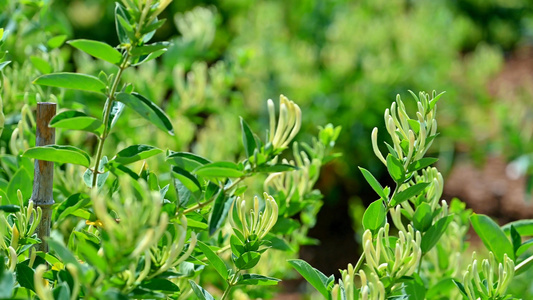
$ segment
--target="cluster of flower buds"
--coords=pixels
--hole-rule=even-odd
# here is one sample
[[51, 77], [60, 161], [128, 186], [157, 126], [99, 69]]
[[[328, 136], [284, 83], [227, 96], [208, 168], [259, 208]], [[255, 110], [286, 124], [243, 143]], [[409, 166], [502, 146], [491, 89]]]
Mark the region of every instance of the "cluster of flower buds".
[[18, 190], [17, 195], [19, 203], [20, 211], [16, 212], [8, 222], [4, 214], [0, 214], [0, 249], [8, 251], [8, 255], [10, 258], [10, 262], [16, 264], [16, 256], [21, 250], [24, 245], [19, 243], [21, 240], [25, 240], [33, 236], [37, 228], [42, 216], [42, 212], [40, 207], [34, 208], [34, 203], [31, 199], [26, 207], [24, 204], [23, 197], [20, 190]]
[[295, 195], [298, 201], [302, 201], [306, 193], [310, 192], [319, 175], [318, 169], [319, 170], [321, 162], [318, 158], [310, 158], [308, 154], [303, 151], [299, 151], [298, 143], [294, 142], [293, 145], [294, 160], [288, 161], [285, 159], [281, 160], [283, 164], [289, 164], [297, 167], [297, 169], [292, 171], [271, 173], [266, 179], [264, 183], [264, 189], [268, 191], [271, 190], [283, 192], [286, 200], [287, 204], [292, 200]]
[[137, 28], [135, 32], [135, 37], [139, 40], [142, 36], [142, 29], [152, 24], [156, 21], [157, 16], [162, 13], [165, 8], [173, 1], [171, 0], [121, 0], [122, 3], [126, 9], [131, 15], [135, 16]]
[[216, 11], [214, 7], [207, 8], [203, 7], [195, 7], [194, 9], [183, 14], [179, 13], [175, 15], [174, 22], [178, 30], [181, 34], [179, 41], [179, 43], [194, 45], [195, 50], [200, 51], [206, 50], [212, 43], [214, 39], [216, 31]]
[[190, 256], [196, 245], [197, 239], [195, 232], [191, 233], [191, 239], [187, 250], [182, 254], [183, 251], [186, 244], [187, 228], [187, 219], [183, 214], [180, 218], [180, 224], [173, 224], [175, 229], [172, 235], [169, 231], [165, 231], [161, 245], [156, 245], [152, 246], [151, 250], [152, 264], [159, 269], [150, 276], [150, 279], [168, 270], [169, 269], [177, 266], [184, 261]]
[[[36, 294], [40, 300], [52, 300], [56, 299], [53, 292], [51, 285], [49, 285], [47, 279], [43, 278], [47, 269], [46, 265], [42, 264], [36, 267], [34, 274], [34, 289]], [[78, 272], [78, 268], [72, 263], [67, 263], [65, 266], [72, 278], [72, 291], [70, 292], [71, 298], [69, 299], [77, 299], [79, 295], [81, 287], [80, 280]]]
[[[430, 94], [421, 92], [418, 98], [413, 92], [412, 94], [417, 102], [417, 108], [416, 119], [411, 119], [408, 115], [404, 104], [398, 94], [396, 101], [391, 106], [390, 110], [386, 109], [384, 116], [386, 128], [392, 139], [393, 144], [392, 146], [399, 159], [403, 161], [405, 169], [414, 160], [418, 160], [422, 158], [431, 145], [436, 134], [437, 124], [435, 117], [436, 111], [436, 103], [442, 94], [437, 95], [434, 92], [430, 100]], [[372, 132], [372, 145], [376, 156], [386, 165], [386, 160], [378, 148], [377, 139], [378, 129], [374, 128]]]
[[275, 109], [273, 101], [270, 98], [267, 103], [268, 107], [270, 128], [269, 133], [269, 141], [272, 145], [274, 151], [286, 149], [290, 142], [296, 135], [299, 131], [301, 126], [301, 111], [298, 105], [283, 95], [280, 95], [280, 111], [277, 125], [275, 119]]
[[514, 276], [515, 266], [513, 260], [511, 259], [505, 254], [504, 255], [503, 263], [497, 263], [493, 253], [489, 251], [489, 259], [484, 259], [481, 263], [481, 270], [479, 270], [478, 261], [476, 258], [476, 254], [474, 251], [473, 256], [473, 261], [471, 265], [469, 265], [463, 277], [463, 281], [464, 289], [469, 300], [484, 299], [504, 299], [506, 295], [506, 290]]
[[[181, 225], [173, 237], [168, 234], [169, 217], [166, 212], [162, 212], [162, 201], [160, 193], [150, 190], [144, 181], [136, 182], [128, 180], [124, 182], [127, 178], [121, 180], [121, 195], [115, 194], [110, 200], [100, 195], [97, 190], [93, 191], [93, 205], [95, 214], [98, 220], [94, 225], [100, 227], [99, 231], [105, 231], [108, 238], [102, 240], [103, 245], [97, 253], [107, 259], [121, 278], [125, 280], [127, 286], [132, 287], [153, 273], [152, 259], [155, 259], [156, 267], [166, 269], [176, 266], [188, 256], [192, 250], [187, 251], [183, 256], [179, 257], [185, 243], [184, 233], [186, 229], [186, 223]], [[143, 269], [139, 272], [136, 268], [142, 257], [145, 257]], [[168, 243], [161, 247], [157, 244], [162, 239]], [[139, 184], [134, 193], [132, 184]], [[111, 253], [107, 253], [106, 249], [113, 249]], [[190, 238], [195, 242], [195, 234]]]
[[363, 239], [362, 244], [367, 266], [381, 278], [387, 276], [393, 281], [402, 277], [412, 275], [415, 271], [420, 261], [422, 254], [420, 247], [421, 243], [421, 235], [419, 231], [415, 231], [413, 227], [409, 224], [407, 231], [401, 229], [398, 233], [398, 238], [394, 246], [390, 244], [389, 233], [389, 224], [387, 223], [384, 227], [380, 228], [377, 235], [373, 236], [371, 230], [366, 230], [363, 235]]
[[34, 126], [35, 128], [35, 120], [32, 114], [30, 107], [26, 104], [21, 108], [21, 119], [18, 123], [17, 127], [13, 131], [10, 140], [9, 145], [11, 152], [15, 154], [20, 153], [26, 150], [30, 147], [24, 135], [27, 132], [32, 132]]
[[[242, 198], [238, 197], [232, 205], [229, 216], [230, 222], [233, 228], [240, 231], [243, 234], [245, 241], [260, 240], [267, 234], [277, 221], [278, 217], [278, 206], [274, 198], [266, 193], [263, 194], [265, 203], [263, 212], [260, 209], [259, 200], [257, 196], [253, 199], [253, 206], [250, 210], [248, 207], [249, 202]], [[237, 216], [241, 224], [235, 222], [233, 214], [234, 207], [237, 212]]]

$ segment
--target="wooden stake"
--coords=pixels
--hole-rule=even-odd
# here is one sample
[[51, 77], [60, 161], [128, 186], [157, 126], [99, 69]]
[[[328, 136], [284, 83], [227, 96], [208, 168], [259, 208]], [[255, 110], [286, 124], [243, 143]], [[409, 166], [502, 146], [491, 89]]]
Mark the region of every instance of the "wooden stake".
[[[50, 235], [51, 221], [51, 206], [55, 203], [53, 199], [53, 162], [39, 160], [35, 160], [33, 190], [31, 198], [36, 206], [41, 208], [42, 212], [42, 216], [41, 221], [37, 229], [38, 236], [42, 242], [35, 248], [40, 251], [48, 252], [48, 246], [44, 240]], [[37, 104], [36, 137], [36, 146], [42, 146], [55, 144], [55, 129], [48, 126], [50, 121], [56, 114], [56, 103], [41, 102]]]

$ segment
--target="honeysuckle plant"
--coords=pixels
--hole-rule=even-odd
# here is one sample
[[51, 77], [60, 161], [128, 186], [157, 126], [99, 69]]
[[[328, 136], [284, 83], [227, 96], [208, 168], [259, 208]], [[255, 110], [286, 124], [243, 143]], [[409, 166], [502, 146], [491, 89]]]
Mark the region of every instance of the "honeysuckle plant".
[[[213, 294], [227, 300], [250, 286], [276, 285], [281, 280], [255, 270], [267, 252], [286, 250], [303, 242], [321, 204], [319, 192], [313, 189], [322, 165], [335, 157], [331, 152], [341, 128], [325, 125], [311, 144], [301, 143], [293, 145], [294, 160], [281, 159], [301, 128], [301, 110], [296, 103], [281, 95], [278, 108], [271, 100], [265, 105], [271, 121], [262, 140], [241, 117], [242, 160], [236, 161], [214, 161], [191, 152], [167, 150], [163, 158], [164, 150], [148, 144], [120, 145], [117, 153], [110, 152], [111, 134], [119, 130], [120, 118], [129, 107], [165, 133], [174, 134], [175, 122], [156, 104], [136, 91], [135, 85], [123, 81], [143, 68], [126, 71], [157, 58], [170, 46], [167, 42], [149, 43], [154, 33], [163, 23], [158, 17], [170, 1], [125, 0], [115, 5], [115, 25], [120, 44], [113, 46], [93, 40], [71, 40], [66, 44], [95, 58], [103, 69], [86, 68], [97, 73], [56, 72], [62, 69], [61, 63], [53, 63], [53, 55], [44, 54], [43, 60], [51, 58], [49, 68], [41, 61], [40, 75], [34, 81], [37, 94], [25, 92], [20, 117], [10, 133], [9, 156], [0, 157], [5, 179], [0, 180], [1, 213], [1, 256], [4, 260], [0, 272], [1, 297], [55, 299], [157, 298], [162, 299], [214, 298], [204, 287], [210, 272], [217, 272], [222, 279], [208, 284], [220, 289]], [[96, 137], [95, 154], [72, 145], [54, 145], [34, 147], [36, 121], [32, 111], [33, 99], [64, 103], [65, 90], [79, 90], [81, 96], [101, 100], [101, 118], [94, 115], [82, 105], [72, 105], [73, 109], [61, 109], [48, 126], [56, 128], [61, 141], [65, 140], [63, 133], [70, 130], [73, 142]], [[33, 175], [33, 159], [56, 162], [55, 204], [52, 208], [52, 234], [43, 241], [34, 234], [42, 214], [30, 199]], [[187, 83], [177, 80], [177, 92], [182, 95], [205, 95], [209, 99], [227, 92], [226, 66], [221, 63], [207, 69], [205, 63], [197, 63], [188, 75], [176, 70], [180, 78], [187, 76]], [[249, 178], [263, 178], [275, 173], [279, 176], [290, 171], [296, 191], [289, 184], [279, 188], [293, 191], [289, 200], [278, 187], [268, 184], [263, 198], [244, 196]], [[301, 213], [301, 221], [294, 220], [276, 227], [278, 218]], [[50, 247], [50, 252], [35, 251], [33, 245], [45, 242]], [[189, 102], [184, 101], [185, 108], [178, 110], [187, 114]], [[146, 159], [159, 159], [156, 164], [147, 163]], [[66, 36], [52, 48], [61, 47]], [[300, 221], [307, 230], [298, 231]], [[218, 110], [226, 104], [219, 101]]]
[[[449, 203], [441, 199], [443, 188], [443, 178], [436, 168], [431, 166], [437, 159], [424, 157], [437, 135], [436, 104], [441, 95], [420, 93], [418, 97], [413, 94], [417, 107], [416, 117], [412, 118], [407, 114], [405, 105], [399, 97], [385, 112], [384, 120], [393, 145], [385, 143], [388, 153], [384, 156], [378, 143], [377, 128], [372, 131], [372, 143], [375, 154], [386, 167], [395, 184], [394, 188], [383, 187], [368, 170], [360, 168], [364, 177], [380, 198], [369, 205], [363, 216], [362, 223], [365, 230], [362, 239], [363, 253], [355, 266], [349, 265], [347, 270], [342, 270], [338, 284], [334, 284], [334, 276], [328, 277], [302, 260], [289, 261], [303, 277], [327, 299], [457, 299], [513, 299], [506, 291], [513, 277], [522, 272], [533, 260], [527, 253], [530, 242], [522, 242], [523, 237], [531, 234], [531, 220], [517, 221], [501, 227], [487, 216], [474, 214], [456, 199]], [[460, 258], [466, 249], [466, 236], [468, 229], [468, 220], [489, 251], [489, 259], [482, 260], [481, 267], [475, 256], [471, 265], [466, 267]], [[390, 235], [390, 228], [393, 224], [397, 231], [397, 236]]]

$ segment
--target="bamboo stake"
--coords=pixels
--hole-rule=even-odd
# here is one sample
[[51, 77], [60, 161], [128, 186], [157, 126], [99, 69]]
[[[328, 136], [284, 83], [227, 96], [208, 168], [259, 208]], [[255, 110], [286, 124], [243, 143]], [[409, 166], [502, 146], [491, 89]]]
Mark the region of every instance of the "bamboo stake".
[[[39, 160], [35, 160], [33, 190], [31, 198], [34, 202], [36, 206], [41, 208], [42, 212], [42, 218], [37, 230], [38, 236], [42, 242], [35, 248], [40, 251], [48, 252], [48, 246], [45, 242], [45, 238], [49, 237], [51, 225], [51, 207], [54, 203], [53, 196], [53, 162]], [[56, 115], [56, 103], [42, 102], [37, 104], [36, 139], [36, 146], [42, 146], [55, 144], [55, 128], [48, 127], [50, 120]]]

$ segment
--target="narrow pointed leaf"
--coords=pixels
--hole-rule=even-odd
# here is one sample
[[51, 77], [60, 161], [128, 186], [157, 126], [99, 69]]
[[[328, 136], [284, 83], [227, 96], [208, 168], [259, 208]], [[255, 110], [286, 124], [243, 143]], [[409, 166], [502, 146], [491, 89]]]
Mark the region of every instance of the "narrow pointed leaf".
[[238, 165], [232, 162], [214, 162], [201, 166], [194, 170], [194, 173], [199, 176], [208, 177], [240, 177], [244, 175], [244, 172], [238, 168]]
[[154, 103], [141, 95], [137, 93], [128, 94], [126, 93], [118, 93], [116, 97], [118, 101], [123, 103], [134, 110], [142, 117], [146, 119], [156, 126], [162, 130], [167, 132], [171, 135], [174, 135], [173, 125], [169, 118], [161, 108], [160, 108]]
[[100, 93], [104, 93], [106, 88], [106, 84], [101, 81], [96, 77], [90, 75], [74, 73], [64, 72], [59, 73], [55, 73], [43, 75], [35, 79], [32, 83], [47, 86], [62, 88], [72, 89], [88, 91]]
[[430, 183], [421, 182], [423, 183], [418, 183], [396, 194], [392, 199], [389, 204], [390, 207], [394, 207], [402, 202], [407, 200], [417, 195], [423, 191], [429, 184]]
[[143, 160], [163, 152], [162, 150], [152, 146], [146, 145], [132, 145], [118, 152], [114, 160], [119, 163], [124, 164], [129, 164], [141, 160]]
[[377, 194], [382, 198], [387, 198], [384, 191], [383, 187], [381, 185], [373, 175], [367, 170], [363, 168], [359, 167], [359, 168], [367, 182], [368, 182]]
[[229, 274], [226, 266], [222, 259], [212, 250], [209, 247], [209, 246], [204, 243], [200, 241], [197, 242], [197, 247], [202, 251], [210, 263], [220, 275], [224, 280], [228, 279]]
[[489, 217], [485, 215], [479, 214], [473, 214], [470, 218], [472, 226], [487, 248], [488, 250], [493, 252], [495, 257], [499, 263], [504, 263], [504, 254], [507, 254], [509, 258], [515, 260], [514, 251], [513, 246], [511, 242], [507, 237], [502, 229]]
[[111, 46], [105, 43], [92, 40], [81, 39], [77, 40], [73, 40], [66, 43], [92, 56], [103, 60], [111, 63], [117, 65], [121, 62], [122, 56], [120, 52]]
[[65, 111], [58, 114], [51, 120], [49, 125], [50, 127], [67, 129], [74, 130], [78, 130], [90, 132], [101, 134], [103, 128], [103, 124], [101, 121], [82, 112], [71, 110]]
[[25, 151], [22, 156], [35, 159], [54, 162], [62, 164], [64, 163], [68, 163], [90, 167], [90, 158], [88, 154], [82, 150], [78, 148], [72, 146], [50, 145], [42, 146], [31, 148]]
[[302, 260], [296, 259], [287, 261], [310, 283], [326, 300], [329, 296], [328, 290], [326, 286], [323, 282], [319, 274], [320, 271], [314, 268], [306, 262]]

